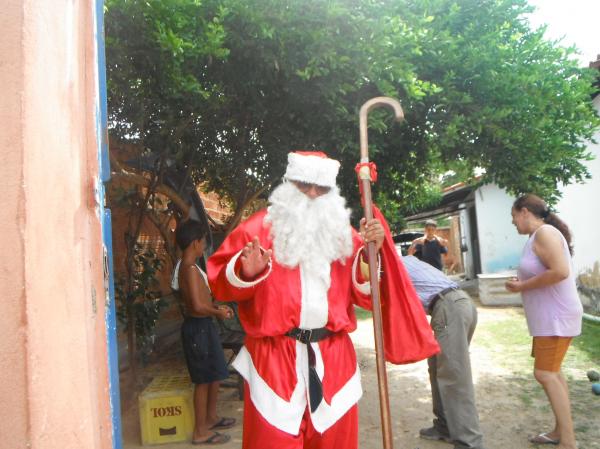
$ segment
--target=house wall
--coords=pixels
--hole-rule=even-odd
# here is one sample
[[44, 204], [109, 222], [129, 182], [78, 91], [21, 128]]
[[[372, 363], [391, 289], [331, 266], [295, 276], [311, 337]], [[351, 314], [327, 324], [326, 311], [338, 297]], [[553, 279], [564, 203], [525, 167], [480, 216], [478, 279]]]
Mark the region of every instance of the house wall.
[[3, 298], [0, 319], [0, 396], [2, 403], [0, 410], [0, 432], [3, 447], [12, 448], [23, 448], [28, 439], [27, 374], [26, 340], [25, 279], [25, 251], [23, 239], [21, 235], [21, 222], [24, 216], [23, 165], [23, 138], [21, 126], [24, 81], [22, 75], [23, 53], [19, 50], [23, 36], [23, 8], [17, 0], [4, 2], [0, 16], [0, 27], [3, 31], [0, 41], [0, 52], [3, 62], [0, 66], [0, 80], [3, 91], [0, 97], [0, 169], [0, 187], [3, 193], [3, 206], [0, 210], [0, 238], [2, 249], [0, 256], [0, 286]]
[[209, 192], [199, 191], [199, 194], [202, 200], [207, 214], [211, 217], [219, 222], [226, 223], [233, 212], [233, 211], [223, 203], [217, 194], [213, 192]]
[[[558, 215], [568, 224], [571, 231], [575, 247], [575, 253], [573, 259], [576, 271], [580, 273], [587, 271], [600, 262], [600, 232], [598, 232], [598, 223], [600, 223], [600, 203], [598, 199], [600, 192], [600, 143], [589, 143], [587, 149], [595, 156], [595, 160], [584, 162], [593, 177], [584, 184], [572, 184], [561, 188], [562, 198], [556, 207]], [[600, 95], [594, 99], [595, 108], [600, 112]], [[596, 140], [600, 142], [600, 130], [595, 135]]]
[[98, 101], [94, 0], [7, 0], [2, 2], [0, 52], [2, 59], [0, 66], [0, 183], [4, 204], [0, 211], [0, 283], [2, 291], [2, 312], [0, 316], [0, 447], [14, 449], [107, 449], [112, 447], [109, 397], [101, 225], [95, 191], [98, 167], [96, 116]]
[[448, 235], [448, 253], [445, 260], [445, 266], [446, 264], [448, 274], [456, 274], [464, 272], [461, 249], [460, 228], [460, 220], [458, 215], [450, 217], [450, 225]]
[[467, 249], [462, 254], [463, 266], [466, 279], [473, 279], [477, 276], [474, 269], [473, 252], [471, 243], [472, 241], [472, 233], [467, 208], [461, 208], [459, 215], [459, 219], [461, 234], [461, 239], [460, 243], [461, 247]]
[[[584, 162], [593, 177], [584, 184], [572, 184], [561, 188], [562, 198], [556, 207], [558, 215], [567, 223], [571, 231], [575, 248], [573, 260], [575, 269], [582, 287], [581, 295], [585, 305], [593, 312], [600, 313], [600, 232], [598, 232], [598, 223], [600, 223], [600, 205], [598, 198], [600, 191], [600, 143], [593, 143], [589, 142], [586, 148], [595, 156], [595, 160]], [[600, 94], [592, 102], [600, 114]], [[600, 129], [595, 133], [595, 141], [600, 142]]]
[[514, 269], [518, 267], [520, 256], [527, 237], [519, 235], [512, 224], [511, 209], [514, 198], [494, 184], [487, 184], [477, 189], [475, 193], [475, 204], [476, 210], [482, 273], [494, 273]]

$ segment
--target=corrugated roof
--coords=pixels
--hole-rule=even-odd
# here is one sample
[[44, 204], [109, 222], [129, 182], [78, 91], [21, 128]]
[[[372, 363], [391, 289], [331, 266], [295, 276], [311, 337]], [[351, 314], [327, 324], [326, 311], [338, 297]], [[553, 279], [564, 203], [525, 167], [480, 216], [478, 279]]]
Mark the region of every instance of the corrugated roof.
[[447, 188], [444, 194], [443, 194], [441, 202], [437, 205], [423, 210], [413, 215], [405, 218], [408, 223], [421, 221], [432, 218], [453, 214], [464, 208], [463, 205], [467, 205], [473, 202], [474, 200], [472, 195], [477, 186], [475, 185], [466, 185], [463, 183], [459, 183]]

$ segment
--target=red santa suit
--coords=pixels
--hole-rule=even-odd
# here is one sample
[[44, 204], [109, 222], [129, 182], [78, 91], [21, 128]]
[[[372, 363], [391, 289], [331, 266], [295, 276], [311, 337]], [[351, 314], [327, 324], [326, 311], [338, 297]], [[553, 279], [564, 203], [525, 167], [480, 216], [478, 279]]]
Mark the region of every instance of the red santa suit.
[[[359, 370], [353, 345], [348, 333], [356, 329], [355, 305], [371, 309], [370, 284], [362, 278], [358, 265], [363, 242], [357, 232], [352, 230], [352, 251], [349, 257], [331, 262], [326, 274], [302, 262], [292, 269], [279, 263], [274, 252], [268, 267], [252, 280], [245, 280], [241, 275], [240, 255], [244, 246], [257, 236], [264, 251], [274, 248], [270, 224], [264, 221], [267, 211], [261, 211], [252, 216], [235, 229], [209, 259], [207, 268], [211, 290], [218, 300], [238, 302], [239, 317], [246, 334], [245, 344], [233, 364], [246, 381], [247, 402], [244, 415], [244, 449], [259, 448], [285, 449], [283, 441], [289, 441], [288, 447], [332, 447], [331, 443], [303, 443], [296, 438], [285, 440], [284, 436], [312, 435], [310, 440], [317, 441], [336, 431], [335, 446], [341, 441], [339, 435], [345, 435], [344, 448], [354, 449], [357, 445], [357, 420], [356, 405], [362, 394]], [[323, 399], [313, 412], [309, 408], [309, 350], [305, 344], [285, 334], [294, 328], [307, 329], [327, 328], [332, 334], [317, 342], [309, 343], [314, 351], [316, 371], [321, 382]], [[431, 355], [437, 351], [432, 335], [426, 351], [421, 351], [422, 359]], [[397, 325], [384, 328], [385, 333], [396, 332]], [[428, 328], [425, 334], [432, 334], [423, 316], [423, 321]], [[329, 277], [329, 282], [323, 282], [324, 275]], [[423, 311], [414, 294], [417, 307]]]

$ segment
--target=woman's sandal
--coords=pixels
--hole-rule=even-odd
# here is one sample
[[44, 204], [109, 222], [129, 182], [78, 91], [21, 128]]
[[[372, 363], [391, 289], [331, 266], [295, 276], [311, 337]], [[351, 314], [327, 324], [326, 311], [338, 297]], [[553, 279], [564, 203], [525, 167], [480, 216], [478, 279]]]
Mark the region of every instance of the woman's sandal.
[[218, 445], [227, 443], [231, 439], [230, 435], [215, 432], [212, 436], [205, 440], [200, 441], [198, 440], [192, 440], [191, 444], [196, 445]]
[[549, 433], [540, 433], [540, 434], [528, 438], [528, 441], [535, 444], [549, 444], [556, 445], [560, 444], [558, 439], [554, 439], [549, 436]]

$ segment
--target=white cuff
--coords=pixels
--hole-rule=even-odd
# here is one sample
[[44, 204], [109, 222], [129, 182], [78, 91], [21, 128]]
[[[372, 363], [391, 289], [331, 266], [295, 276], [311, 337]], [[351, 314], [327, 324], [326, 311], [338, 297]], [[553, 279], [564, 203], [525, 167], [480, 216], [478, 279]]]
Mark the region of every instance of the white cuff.
[[[238, 288], [249, 288], [254, 286], [266, 279], [270, 273], [272, 269], [272, 263], [269, 259], [268, 266], [268, 271], [264, 275], [257, 279], [252, 281], [245, 281], [239, 278], [235, 272], [235, 267], [236, 263], [242, 252], [242, 249], [236, 254], [234, 255], [228, 263], [226, 269], [226, 277], [230, 284]], [[261, 246], [261, 250], [264, 251], [264, 250]]]
[[[367, 295], [371, 294], [371, 288], [370, 281], [360, 284], [356, 278], [356, 273], [358, 264], [362, 250], [364, 247], [363, 245], [357, 252], [353, 263], [352, 270], [352, 281], [355, 288], [361, 293]], [[381, 277], [381, 273], [380, 269], [381, 265], [381, 261], [378, 253], [378, 279], [382, 278]]]

